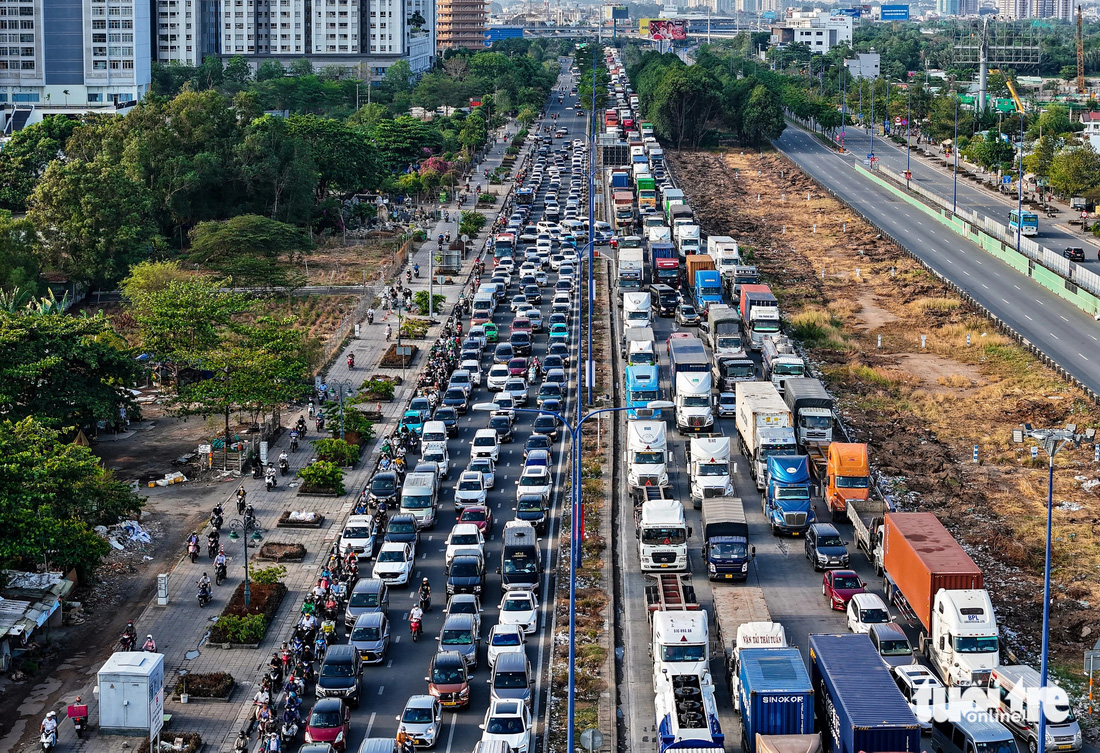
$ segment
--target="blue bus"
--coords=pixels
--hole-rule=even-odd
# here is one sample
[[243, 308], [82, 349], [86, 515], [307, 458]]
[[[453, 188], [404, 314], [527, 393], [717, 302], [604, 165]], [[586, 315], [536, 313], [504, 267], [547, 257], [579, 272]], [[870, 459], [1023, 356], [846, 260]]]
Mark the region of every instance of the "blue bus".
[[534, 204], [534, 191], [530, 188], [518, 188], [515, 193], [515, 202], [517, 206], [524, 206]]
[[[660, 387], [658, 379], [658, 369], [656, 365], [638, 364], [627, 366], [625, 379], [626, 383], [627, 413], [628, 419], [637, 418], [637, 409], [646, 407], [648, 402], [660, 399]], [[653, 418], [660, 418], [660, 410], [656, 408], [653, 412]]]
[[1010, 211], [1009, 228], [1014, 234], [1018, 227], [1022, 236], [1034, 236], [1038, 234], [1038, 214], [1028, 211], [1019, 212], [1015, 210]]

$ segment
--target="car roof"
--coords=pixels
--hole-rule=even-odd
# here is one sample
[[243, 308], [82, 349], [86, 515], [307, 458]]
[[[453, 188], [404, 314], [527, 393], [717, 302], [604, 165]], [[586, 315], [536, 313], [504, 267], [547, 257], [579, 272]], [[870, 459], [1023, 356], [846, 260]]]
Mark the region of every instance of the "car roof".
[[544, 466], [528, 466], [523, 469], [522, 475], [542, 475], [549, 476], [549, 469]]
[[437, 651], [433, 660], [436, 666], [460, 665], [465, 666], [465, 660], [459, 652], [453, 650]]
[[417, 694], [409, 697], [405, 708], [414, 707], [418, 708], [425, 707], [429, 708], [434, 705], [435, 699], [433, 696], [426, 694]]
[[401, 549], [403, 550], [409, 546], [407, 542], [384, 542], [381, 548], [382, 550], [389, 549]]
[[481, 530], [474, 524], [470, 523], [456, 523], [452, 528], [450, 535], [461, 534], [476, 533]]
[[852, 597], [854, 603], [858, 606], [864, 608], [873, 608], [881, 606], [885, 608], [885, 604], [881, 598], [876, 594], [868, 592], [856, 594]]
[[472, 629], [475, 623], [475, 616], [467, 613], [448, 613], [445, 619], [444, 625], [444, 629]]
[[507, 651], [498, 655], [494, 667], [494, 672], [507, 671], [525, 671], [527, 668], [527, 658], [524, 652], [518, 651]]
[[343, 702], [341, 698], [327, 697], [318, 700], [314, 705], [312, 711], [322, 711], [335, 710], [343, 707]]
[[386, 615], [382, 612], [366, 612], [361, 614], [357, 617], [353, 628], [366, 627], [380, 627], [383, 622], [387, 619]]
[[878, 623], [870, 625], [870, 630], [878, 635], [880, 639], [888, 639], [892, 640], [900, 638], [908, 640], [908, 639], [901, 627], [895, 623]]
[[832, 523], [815, 523], [810, 526], [815, 530], [815, 532], [820, 535], [825, 534], [834, 534], [839, 536], [839, 531]]
[[381, 590], [385, 585], [383, 580], [379, 578], [365, 577], [358, 580], [352, 590], [353, 593], [357, 593]]
[[475, 437], [480, 436], [492, 436], [495, 438], [497, 435], [496, 431], [491, 429], [486, 428], [484, 429], [480, 429], [476, 432]]
[[353, 660], [355, 653], [355, 648], [349, 644], [343, 644], [335, 643], [329, 646], [325, 653], [323, 663], [336, 662], [341, 663]]
[[512, 700], [502, 699], [492, 700], [489, 710], [489, 714], [493, 715], [502, 716], [508, 715], [521, 716], [521, 711], [520, 707], [521, 702]]

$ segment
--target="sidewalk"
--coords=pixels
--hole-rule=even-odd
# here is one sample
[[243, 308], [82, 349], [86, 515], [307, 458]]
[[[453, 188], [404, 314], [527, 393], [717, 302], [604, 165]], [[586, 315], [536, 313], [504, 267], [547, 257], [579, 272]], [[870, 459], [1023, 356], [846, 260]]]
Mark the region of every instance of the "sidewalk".
[[[181, 558], [168, 575], [169, 604], [159, 607], [154, 600], [135, 620], [139, 644], [151, 633], [165, 659], [165, 713], [173, 716], [161, 736], [170, 743], [177, 732], [198, 732], [210, 751], [229, 751], [251, 713], [251, 701], [269, 657], [290, 634], [306, 592], [311, 586], [360, 490], [367, 484], [375, 466], [378, 441], [394, 429], [413, 391], [424, 358], [418, 352], [391, 402], [381, 404], [383, 420], [375, 426], [376, 441], [353, 470], [346, 473], [344, 497], [297, 496], [296, 471], [308, 463], [313, 453], [308, 441], [321, 438], [310, 420], [307, 436], [298, 452], [289, 454], [289, 438], [286, 432], [268, 450], [270, 458], [288, 450], [292, 474], [279, 477], [279, 486], [268, 493], [262, 479], [241, 478], [262, 530], [263, 542], [249, 542], [250, 555], [264, 542], [301, 543], [307, 548], [304, 562], [286, 564], [287, 595], [258, 650], [213, 648], [206, 645], [210, 627], [243, 578], [244, 540], [230, 541], [228, 523], [237, 517], [233, 495], [239, 483], [228, 483], [200, 491], [209, 510], [220, 501], [226, 512], [221, 541], [229, 557], [227, 582], [214, 588], [214, 600], [204, 609], [198, 608], [196, 582], [204, 572], [213, 575], [212, 559], [206, 557], [205, 530], [199, 531], [203, 555], [193, 564], [184, 554], [184, 541], [179, 542]], [[376, 366], [390, 345], [384, 334], [387, 323], [396, 325], [396, 315], [377, 310], [373, 326], [361, 321], [359, 338], [352, 338], [334, 360], [324, 378], [330, 387], [347, 382], [355, 389], [368, 377], [380, 372], [401, 373]], [[63, 718], [58, 730], [58, 750], [119, 751], [137, 746], [138, 739], [98, 734], [98, 700], [94, 692], [96, 666], [89, 669], [90, 685], [68, 688], [57, 707], [61, 718], [78, 693], [88, 705], [92, 729], [85, 739], [77, 740], [71, 723]], [[238, 684], [229, 703], [181, 703], [171, 695], [181, 669], [189, 673], [230, 672]], [[438, 339], [443, 323], [471, 275], [474, 261], [484, 247], [498, 212], [510, 208], [510, 202], [500, 202], [491, 210], [483, 210], [489, 218], [481, 233], [470, 242], [461, 273], [453, 276], [454, 284], [435, 286], [436, 293], [447, 296], [444, 311], [421, 342], [423, 351]], [[428, 290], [427, 267], [439, 233], [457, 234], [458, 212], [449, 204], [450, 222], [438, 221], [432, 234], [413, 254], [410, 263], [420, 263], [421, 277], [408, 286], [415, 291]], [[325, 516], [320, 529], [278, 529], [275, 524], [284, 511], [305, 509]], [[496, 139], [476, 171], [499, 166], [508, 143]], [[290, 427], [305, 410], [285, 414], [284, 424]], [[510, 181], [493, 187], [502, 195], [510, 191]], [[347, 368], [347, 354], [355, 353], [356, 369]], [[528, 153], [526, 146], [515, 164], [522, 165]], [[249, 567], [262, 567], [275, 563], [253, 562]], [[514, 134], [519, 127], [512, 122], [506, 128]], [[37, 737], [25, 749], [38, 749]], [[254, 733], [250, 748], [257, 747]], [[47, 709], [33, 723], [35, 728]], [[472, 208], [476, 196], [464, 208]]]

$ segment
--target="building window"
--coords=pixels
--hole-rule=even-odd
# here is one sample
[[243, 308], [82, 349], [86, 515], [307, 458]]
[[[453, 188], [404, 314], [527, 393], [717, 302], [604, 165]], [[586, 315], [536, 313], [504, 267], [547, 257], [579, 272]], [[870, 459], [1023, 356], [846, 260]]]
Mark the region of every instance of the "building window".
[[35, 70], [35, 62], [32, 60], [22, 60], [20, 66], [22, 70]]
[[93, 103], [97, 103], [103, 101], [101, 93], [94, 93], [88, 92], [88, 102]]
[[102, 44], [107, 42], [107, 34], [93, 34], [93, 40], [92, 38], [93, 43], [97, 43]]
[[107, 62], [104, 60], [97, 60], [93, 62], [93, 70], [107, 70]]
[[122, 69], [127, 70], [132, 70], [134, 67], [134, 61], [129, 59], [122, 61]]
[[93, 20], [92, 25], [93, 30], [102, 30], [106, 28], [106, 20]]

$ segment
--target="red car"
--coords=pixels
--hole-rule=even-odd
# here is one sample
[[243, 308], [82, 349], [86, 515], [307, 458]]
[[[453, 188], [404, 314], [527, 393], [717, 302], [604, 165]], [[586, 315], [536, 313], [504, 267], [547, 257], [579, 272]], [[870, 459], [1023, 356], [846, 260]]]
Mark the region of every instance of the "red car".
[[521, 357], [515, 357], [506, 362], [511, 376], [522, 376], [526, 377], [529, 369], [528, 357], [519, 356]]
[[532, 333], [532, 324], [530, 319], [526, 317], [513, 319], [510, 330], [511, 333], [520, 332]]
[[824, 573], [822, 587], [822, 593], [829, 601], [831, 608], [836, 611], [844, 611], [847, 607], [849, 600], [856, 594], [866, 592], [866, 585], [858, 575], [853, 570], [835, 570]]
[[488, 506], [475, 505], [465, 508], [458, 516], [456, 520], [461, 523], [470, 523], [476, 525], [482, 533], [487, 535], [492, 529], [493, 522], [491, 510]]
[[317, 701], [309, 715], [305, 732], [305, 743], [329, 743], [337, 750], [341, 751], [345, 750], [347, 740], [350, 734], [350, 711], [340, 698], [325, 698]]

